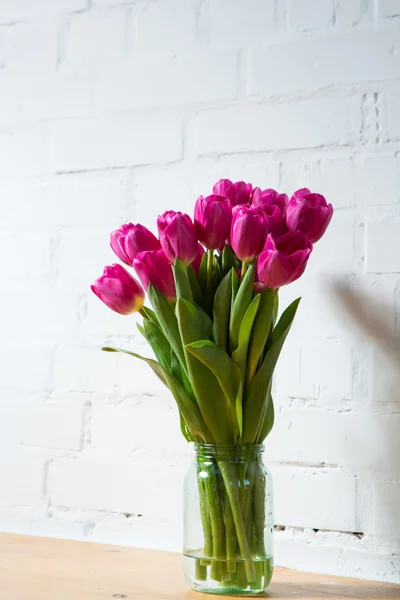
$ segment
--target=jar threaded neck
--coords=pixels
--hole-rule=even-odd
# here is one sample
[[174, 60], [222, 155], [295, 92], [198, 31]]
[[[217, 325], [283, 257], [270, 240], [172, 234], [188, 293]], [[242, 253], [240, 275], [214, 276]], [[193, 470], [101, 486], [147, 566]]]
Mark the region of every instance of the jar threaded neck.
[[264, 445], [262, 444], [231, 445], [225, 444], [210, 444], [196, 443], [195, 448], [196, 456], [203, 459], [214, 458], [229, 460], [248, 459], [262, 454], [264, 450]]

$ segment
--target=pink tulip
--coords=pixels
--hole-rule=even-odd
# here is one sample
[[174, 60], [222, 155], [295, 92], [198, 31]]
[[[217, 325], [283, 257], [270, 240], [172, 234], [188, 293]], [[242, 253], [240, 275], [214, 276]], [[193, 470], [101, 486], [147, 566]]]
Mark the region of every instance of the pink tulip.
[[111, 247], [119, 259], [127, 265], [132, 266], [135, 257], [140, 252], [151, 250], [157, 250], [161, 247], [158, 239], [145, 226], [138, 224], [129, 223], [123, 225], [118, 229], [112, 232], [110, 236], [110, 243]]
[[274, 289], [290, 283], [299, 278], [303, 273], [313, 246], [310, 240], [300, 232], [288, 232], [276, 240], [269, 234], [263, 251], [258, 258], [257, 273], [259, 281], [268, 287]]
[[253, 190], [252, 197], [252, 204], [256, 206], [278, 206], [283, 216], [285, 213], [288, 201], [288, 196], [285, 194], [280, 194], [276, 191], [271, 188], [267, 189], [263, 191], [258, 187]]
[[232, 212], [232, 220], [230, 237], [231, 245], [237, 257], [242, 261], [249, 262], [253, 260], [261, 251], [264, 245], [268, 231], [268, 223], [267, 216], [261, 208], [244, 205], [237, 205]]
[[175, 284], [171, 265], [162, 249], [143, 252], [139, 253], [135, 259], [133, 265], [140, 280], [146, 292], [150, 283], [170, 300], [175, 299], [176, 295]]
[[242, 181], [234, 183], [228, 179], [220, 179], [213, 187], [213, 193], [219, 195], [224, 196], [228, 198], [231, 204], [231, 206], [235, 206], [239, 204], [245, 204], [249, 203], [251, 197], [252, 189], [252, 184], [248, 184]]
[[196, 273], [198, 275], [203, 256], [204, 256], [204, 249], [203, 247], [199, 242], [196, 256], [193, 262], [192, 261], [192, 266]]
[[327, 204], [326, 199], [322, 195], [315, 193], [311, 193], [308, 188], [302, 188], [294, 193], [287, 206], [286, 221], [288, 229], [292, 231], [300, 231], [305, 235], [314, 243], [318, 241], [324, 234], [331, 220], [333, 213], [333, 208], [331, 204]]
[[268, 225], [268, 232], [275, 238], [279, 237], [288, 231], [287, 229], [284, 216], [281, 211], [278, 205], [270, 205], [266, 204], [258, 207], [266, 214]]
[[189, 215], [169, 210], [160, 215], [157, 220], [157, 225], [161, 246], [170, 263], [175, 263], [175, 259], [178, 258], [187, 266], [192, 263], [196, 256], [198, 242], [195, 228]]
[[208, 249], [213, 250], [223, 247], [229, 234], [232, 216], [232, 211], [228, 199], [220, 195], [211, 195], [207, 197], [200, 196], [196, 202], [194, 212], [194, 221], [197, 234], [199, 241]]
[[119, 264], [114, 264], [111, 266], [106, 266], [102, 276], [95, 280], [94, 284], [91, 286], [91, 290], [111, 309], [118, 313], [125, 315], [138, 311], [142, 308], [144, 301], [144, 291], [138, 282]]

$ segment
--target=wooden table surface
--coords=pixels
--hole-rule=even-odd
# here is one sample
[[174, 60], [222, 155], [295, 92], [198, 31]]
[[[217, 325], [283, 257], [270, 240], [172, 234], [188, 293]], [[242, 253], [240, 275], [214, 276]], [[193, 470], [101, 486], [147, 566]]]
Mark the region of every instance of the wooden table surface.
[[[182, 571], [181, 556], [177, 554], [89, 543], [5, 534], [0, 534], [0, 600], [113, 600], [117, 599], [136, 600], [210, 600], [212, 596], [188, 590]], [[400, 585], [386, 584], [298, 572], [288, 569], [276, 568], [267, 596], [271, 598], [313, 600], [341, 599], [365, 600], [372, 598], [387, 599], [400, 598]]]

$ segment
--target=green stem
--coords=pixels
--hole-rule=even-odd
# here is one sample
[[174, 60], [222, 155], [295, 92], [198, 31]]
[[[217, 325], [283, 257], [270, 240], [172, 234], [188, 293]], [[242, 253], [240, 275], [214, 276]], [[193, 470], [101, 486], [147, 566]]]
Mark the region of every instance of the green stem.
[[248, 269], [249, 265], [250, 264], [246, 262], [242, 262], [241, 277], [241, 279], [242, 281]]
[[209, 511], [209, 517], [211, 528], [213, 547], [213, 559], [211, 563], [211, 578], [217, 581], [221, 581], [222, 575], [222, 561], [225, 557], [225, 530], [223, 520], [221, 503], [218, 486], [217, 469], [216, 465], [214, 461], [208, 462], [202, 465], [207, 471], [207, 477], [203, 480], [205, 486]]
[[[200, 512], [203, 530], [204, 538], [204, 554], [205, 558], [212, 558], [213, 554], [213, 540], [211, 526], [209, 516], [209, 510], [206, 490], [203, 479], [198, 476], [199, 502], [200, 500]], [[198, 474], [202, 467], [199, 462], [198, 467]]]
[[255, 555], [259, 558], [266, 558], [265, 542], [264, 538], [265, 522], [265, 509], [266, 487], [266, 479], [261, 462], [257, 462], [254, 466], [255, 467], [254, 482], [254, 520], [255, 538], [254, 549]]
[[223, 517], [225, 526], [226, 546], [227, 572], [236, 572], [236, 556], [237, 540], [234, 522], [231, 507], [225, 488], [224, 487], [223, 494], [224, 498], [223, 507]]
[[254, 518], [253, 511], [253, 500], [254, 478], [254, 459], [250, 459], [247, 471], [246, 481], [246, 485], [244, 489], [244, 495], [242, 511], [246, 532], [248, 543], [249, 543], [250, 551], [252, 551], [253, 541]]
[[207, 288], [210, 288], [212, 283], [213, 271], [214, 251], [212, 250], [207, 250]]
[[246, 535], [246, 532], [240, 505], [238, 483], [235, 465], [232, 464], [228, 461], [219, 461], [219, 468], [223, 478], [230, 503], [237, 536], [240, 550], [245, 563], [245, 568], [248, 582], [255, 581], [256, 577], [255, 569]]

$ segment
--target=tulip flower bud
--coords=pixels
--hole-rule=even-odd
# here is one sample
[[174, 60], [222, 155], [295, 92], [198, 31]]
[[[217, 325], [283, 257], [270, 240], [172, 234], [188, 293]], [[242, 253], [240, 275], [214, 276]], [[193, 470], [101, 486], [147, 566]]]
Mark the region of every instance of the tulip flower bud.
[[229, 199], [232, 207], [241, 204], [245, 204], [249, 203], [251, 197], [252, 189], [252, 184], [248, 184], [242, 181], [240, 181], [233, 183], [228, 179], [220, 179], [213, 187], [213, 193], [217, 195], [224, 196]]
[[244, 205], [237, 205], [232, 212], [232, 220], [230, 236], [230, 240], [232, 248], [239, 259], [245, 262], [250, 262], [261, 252], [264, 245], [268, 231], [268, 223], [267, 216], [261, 208]]
[[263, 191], [257, 187], [253, 190], [252, 197], [252, 205], [257, 206], [278, 206], [283, 216], [285, 214], [288, 201], [288, 196], [285, 194], [280, 194], [276, 191], [271, 188], [267, 189]]
[[104, 268], [103, 275], [97, 279], [91, 287], [91, 289], [108, 307], [118, 313], [125, 315], [138, 311], [142, 308], [144, 301], [144, 291], [138, 282], [119, 264], [115, 264]]
[[129, 223], [123, 225], [118, 229], [112, 232], [110, 236], [110, 243], [111, 247], [119, 259], [127, 265], [132, 266], [135, 257], [140, 252], [151, 250], [157, 250], [161, 247], [158, 239], [145, 226], [138, 224]]
[[174, 300], [176, 296], [175, 284], [171, 265], [162, 249], [157, 251], [155, 250], [139, 253], [135, 259], [133, 265], [140, 280], [146, 292], [150, 283], [161, 292], [169, 300]]
[[280, 210], [279, 206], [275, 205], [270, 205], [266, 204], [258, 207], [265, 213], [267, 219], [268, 225], [268, 231], [275, 239], [287, 232], [287, 229], [284, 216]]
[[257, 275], [260, 282], [266, 286], [273, 289], [291, 283], [300, 277], [305, 270], [308, 259], [313, 247], [311, 241], [299, 232], [288, 232], [276, 240], [269, 234], [264, 248], [258, 259], [257, 268]]
[[333, 213], [333, 208], [331, 204], [327, 204], [326, 199], [322, 195], [310, 192], [309, 188], [302, 188], [294, 193], [287, 206], [286, 221], [288, 229], [292, 231], [300, 231], [314, 243], [318, 241], [324, 234], [331, 220]]
[[208, 249], [213, 250], [223, 247], [229, 234], [232, 216], [232, 210], [229, 201], [225, 197], [218, 195], [211, 195], [207, 197], [200, 196], [196, 202], [194, 212], [194, 221], [197, 234], [199, 241]]
[[165, 212], [157, 218], [157, 225], [161, 246], [170, 263], [174, 263], [176, 258], [180, 260], [187, 266], [191, 264], [196, 256], [198, 248], [198, 242], [195, 228], [189, 215], [170, 210]]
[[198, 242], [198, 247], [195, 259], [192, 263], [192, 266], [196, 273], [198, 275], [203, 256], [204, 256], [204, 250], [203, 246], [199, 243]]

